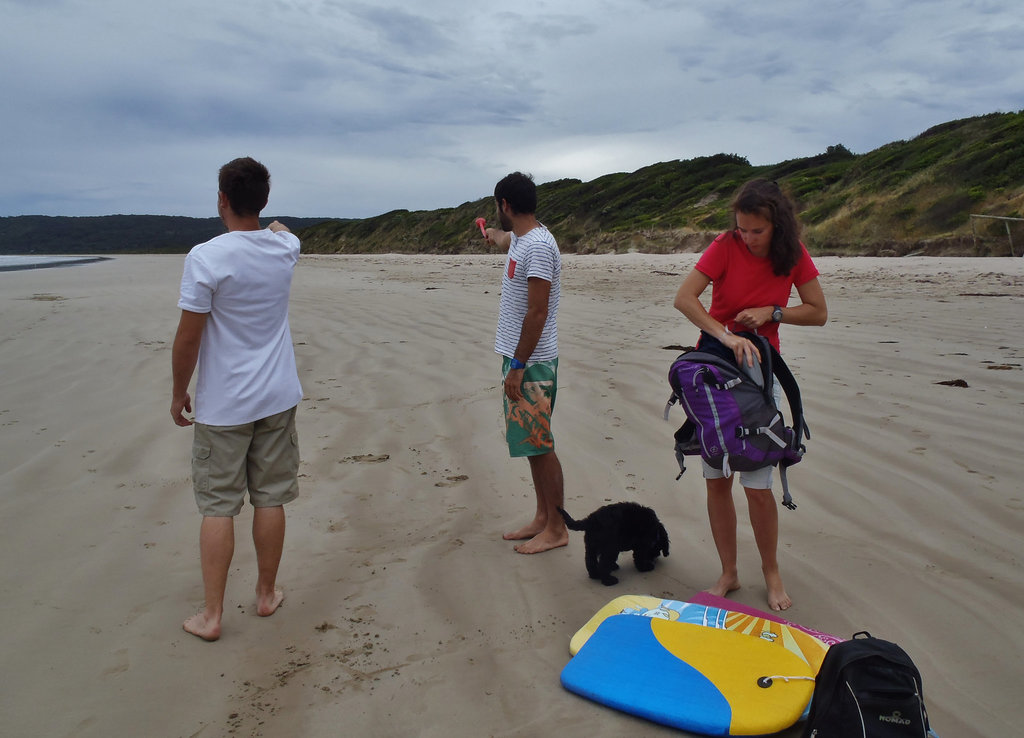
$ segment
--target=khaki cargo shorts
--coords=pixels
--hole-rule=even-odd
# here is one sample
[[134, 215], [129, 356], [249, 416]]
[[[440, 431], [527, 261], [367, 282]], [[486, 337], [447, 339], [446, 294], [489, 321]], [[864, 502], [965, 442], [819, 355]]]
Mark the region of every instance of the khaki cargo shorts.
[[253, 507], [277, 507], [293, 500], [298, 496], [299, 447], [295, 424], [296, 407], [254, 422], [233, 426], [213, 426], [196, 423], [192, 457], [192, 475], [196, 503], [202, 515], [212, 517], [234, 517], [240, 512], [247, 491]]

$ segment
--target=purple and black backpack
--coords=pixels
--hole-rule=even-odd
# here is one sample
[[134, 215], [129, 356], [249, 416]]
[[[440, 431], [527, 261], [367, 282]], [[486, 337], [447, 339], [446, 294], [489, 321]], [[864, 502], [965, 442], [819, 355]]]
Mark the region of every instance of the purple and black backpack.
[[[710, 465], [726, 474], [779, 465], [783, 489], [783, 504], [790, 509], [796, 508], [789, 491], [785, 469], [801, 460], [805, 450], [802, 439], [810, 437], [803, 415], [799, 389], [793, 375], [779, 354], [764, 337], [749, 333], [739, 334], [757, 344], [761, 355], [759, 367], [742, 368], [737, 365], [733, 352], [711, 335], [702, 332], [698, 348], [683, 353], [672, 364], [668, 378], [673, 391], [664, 411], [666, 421], [672, 405], [679, 401], [688, 418], [675, 433], [675, 451], [681, 477], [685, 469], [685, 455], [699, 455]], [[774, 399], [773, 382], [778, 380], [789, 401], [792, 425], [788, 426]]]

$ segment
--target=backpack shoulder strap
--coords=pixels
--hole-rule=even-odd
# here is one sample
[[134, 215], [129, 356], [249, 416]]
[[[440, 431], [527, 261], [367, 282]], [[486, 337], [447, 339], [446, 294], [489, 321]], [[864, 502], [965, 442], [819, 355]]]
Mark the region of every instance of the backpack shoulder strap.
[[[794, 430], [800, 430], [806, 433], [806, 426], [804, 422], [799, 388], [795, 378], [780, 354], [766, 338], [757, 334], [748, 332], [741, 332], [736, 334], [753, 342], [758, 348], [761, 354], [760, 366], [765, 380], [764, 384], [766, 396], [774, 405], [774, 400], [768, 390], [768, 378], [773, 375], [780, 383], [789, 401], [793, 417]], [[800, 433], [795, 434], [800, 438]], [[718, 343], [716, 339], [711, 339]]]
[[[810, 433], [803, 415], [802, 402], [798, 385], [791, 371], [775, 348], [769, 344], [769, 348], [773, 359], [773, 369], [774, 375], [781, 385], [789, 401], [793, 434], [793, 442], [799, 447], [805, 437], [810, 440]], [[788, 488], [787, 469], [791, 462], [784, 460], [779, 463], [780, 475], [783, 491], [783, 505], [790, 509], [796, 509], [796, 505], [793, 501]]]
[[768, 344], [772, 360], [772, 368], [774, 376], [778, 380], [784, 391], [789, 402], [791, 413], [791, 420], [795, 438], [799, 443], [805, 437], [810, 439], [810, 433], [804, 417], [800, 392], [796, 379], [777, 350], [772, 345]]
[[[802, 443], [804, 436], [811, 438], [803, 415], [802, 402], [798, 385], [790, 369], [774, 346], [764, 337], [757, 334], [744, 332], [739, 334], [758, 345], [761, 355], [760, 367], [763, 379], [762, 388], [766, 401], [775, 407], [775, 402], [770, 382], [773, 378], [779, 382], [789, 402], [791, 423], [793, 430], [793, 442], [798, 445]], [[779, 464], [779, 469], [783, 495], [782, 503], [787, 509], [795, 510], [797, 506], [793, 501], [788, 485], [787, 468], [792, 462], [783, 459]]]

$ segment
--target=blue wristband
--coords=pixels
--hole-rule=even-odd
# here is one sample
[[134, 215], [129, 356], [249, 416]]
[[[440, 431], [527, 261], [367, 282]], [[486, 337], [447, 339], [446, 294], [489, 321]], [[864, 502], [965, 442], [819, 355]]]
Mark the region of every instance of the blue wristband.
[[526, 368], [526, 363], [523, 362], [514, 357], [513, 356], [510, 360], [509, 368], [512, 370], [518, 370]]

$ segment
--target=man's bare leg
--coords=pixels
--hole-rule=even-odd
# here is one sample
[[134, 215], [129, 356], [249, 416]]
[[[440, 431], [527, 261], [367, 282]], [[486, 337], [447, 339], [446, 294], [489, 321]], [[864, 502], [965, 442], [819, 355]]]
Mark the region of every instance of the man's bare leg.
[[778, 509], [776, 501], [770, 489], [759, 489], [745, 488], [748, 504], [751, 523], [756, 543], [761, 557], [763, 574], [766, 582], [768, 603], [771, 609], [776, 611], [787, 610], [793, 603], [785, 590], [779, 570], [777, 558], [778, 528]]
[[[537, 473], [535, 469], [533, 460], [542, 457], [532, 456], [526, 458], [530, 461], [532, 478], [534, 482], [536, 502], [536, 510], [533, 520], [525, 526], [517, 530], [503, 534], [503, 539], [511, 541], [528, 540], [543, 532], [548, 522], [548, 513], [546, 504], [537, 482]], [[561, 471], [559, 464], [559, 476]]]
[[537, 497], [537, 512], [532, 526], [541, 526], [529, 540], [514, 547], [517, 552], [525, 554], [537, 553], [568, 545], [568, 531], [562, 518], [556, 509], [564, 504], [564, 484], [561, 465], [554, 451], [541, 455], [528, 457]]
[[712, 535], [720, 559], [722, 572], [716, 584], [707, 590], [712, 594], [721, 597], [740, 587], [737, 564], [737, 517], [732, 492], [732, 476], [724, 478], [706, 480], [707, 492], [707, 505]]
[[282, 556], [286, 524], [285, 512], [283, 506], [254, 508], [253, 526], [252, 531], [258, 566], [257, 597], [257, 615], [264, 617], [272, 615], [284, 600], [284, 592], [276, 587], [276, 578]]
[[203, 516], [200, 533], [200, 553], [205, 599], [204, 609], [186, 620], [182, 627], [188, 632], [208, 641], [215, 641], [220, 637], [224, 597], [229, 568], [233, 556], [234, 542], [234, 519], [230, 517], [219, 517]]

